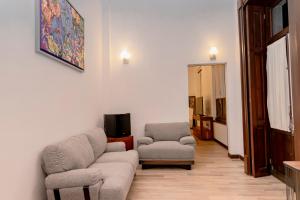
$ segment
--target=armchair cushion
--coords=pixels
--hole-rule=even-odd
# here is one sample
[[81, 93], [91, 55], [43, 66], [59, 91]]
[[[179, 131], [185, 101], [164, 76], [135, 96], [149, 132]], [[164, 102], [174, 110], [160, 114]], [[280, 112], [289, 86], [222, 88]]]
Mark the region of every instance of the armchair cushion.
[[125, 143], [123, 142], [112, 142], [114, 143], [108, 143], [106, 146], [106, 151], [105, 149], [106, 154], [108, 152], [121, 152], [126, 151]]
[[154, 141], [179, 141], [180, 138], [190, 135], [190, 131], [189, 124], [188, 122], [178, 122], [176, 123], [164, 123], [150, 124], [146, 124], [145, 129], [145, 136], [150, 137], [154, 139]]
[[188, 145], [195, 146], [196, 141], [195, 140], [193, 136], [186, 136], [184, 137], [183, 137], [180, 139], [180, 143], [183, 145]]
[[53, 189], [70, 188], [87, 186], [94, 185], [100, 182], [102, 182], [103, 176], [100, 169], [94, 168], [90, 168], [88, 169], [78, 169], [60, 173], [52, 174], [47, 177], [46, 178], [45, 182], [47, 189]]
[[143, 145], [139, 147], [138, 146], [138, 151], [140, 160], [146, 161], [149, 160], [194, 160], [194, 147], [193, 147], [189, 145], [183, 145], [176, 141], [159, 141], [157, 142], [152, 143], [154, 144], [147, 145]]
[[148, 137], [142, 137], [137, 140], [137, 145], [138, 147], [142, 145], [148, 145], [153, 143], [154, 142], [152, 138]]

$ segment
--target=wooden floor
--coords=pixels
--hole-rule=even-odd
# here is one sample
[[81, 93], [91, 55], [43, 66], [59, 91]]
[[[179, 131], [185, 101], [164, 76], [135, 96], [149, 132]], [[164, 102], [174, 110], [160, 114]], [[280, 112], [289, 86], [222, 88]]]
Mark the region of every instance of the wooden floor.
[[250, 176], [245, 175], [243, 171], [243, 162], [237, 159], [233, 160], [228, 158], [226, 149], [214, 142], [197, 141], [196, 156], [196, 162], [191, 171], [173, 168], [157, 169], [151, 169], [143, 170], [139, 168], [136, 176], [128, 196], [128, 200], [285, 200], [285, 185], [272, 176], [256, 179]]

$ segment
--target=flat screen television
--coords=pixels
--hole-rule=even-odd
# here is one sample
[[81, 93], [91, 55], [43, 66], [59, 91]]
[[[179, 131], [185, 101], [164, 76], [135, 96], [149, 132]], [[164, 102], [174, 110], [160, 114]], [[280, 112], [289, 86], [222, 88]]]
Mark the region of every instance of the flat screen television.
[[127, 114], [105, 114], [104, 117], [104, 130], [107, 136], [107, 137], [116, 138], [126, 137], [131, 135], [131, 126], [130, 113], [125, 113]]

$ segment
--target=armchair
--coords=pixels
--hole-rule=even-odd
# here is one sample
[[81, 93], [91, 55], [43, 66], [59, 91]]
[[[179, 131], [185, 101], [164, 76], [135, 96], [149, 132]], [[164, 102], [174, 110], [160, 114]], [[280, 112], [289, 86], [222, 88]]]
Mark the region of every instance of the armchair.
[[194, 164], [195, 140], [190, 134], [189, 123], [181, 122], [177, 123], [166, 123], [150, 124], [146, 124], [145, 129], [145, 137], [139, 138], [137, 142], [138, 148], [139, 158], [143, 168], [145, 168], [151, 165], [179, 165], [183, 166], [187, 169], [191, 169], [191, 165]]

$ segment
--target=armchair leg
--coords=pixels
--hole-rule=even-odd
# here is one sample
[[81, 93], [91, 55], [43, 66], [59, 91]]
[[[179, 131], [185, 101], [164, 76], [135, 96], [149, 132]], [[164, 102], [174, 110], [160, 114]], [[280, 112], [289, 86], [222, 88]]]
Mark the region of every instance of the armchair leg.
[[183, 165], [182, 168], [187, 170], [191, 170], [192, 169], [191, 165]]

